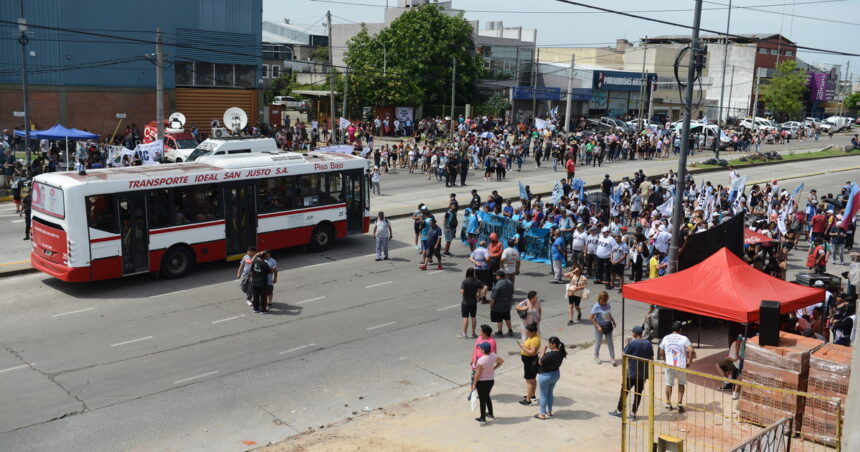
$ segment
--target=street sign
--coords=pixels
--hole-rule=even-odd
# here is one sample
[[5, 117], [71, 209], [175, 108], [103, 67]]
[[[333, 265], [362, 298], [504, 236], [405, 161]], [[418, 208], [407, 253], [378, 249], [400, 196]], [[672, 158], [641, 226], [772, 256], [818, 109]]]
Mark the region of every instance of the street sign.
[[14, 117], [24, 117], [25, 115], [25, 113], [21, 111], [14, 111], [13, 114]]
[[126, 119], [127, 117], [128, 116], [124, 113], [116, 113], [116, 118], [119, 119]]

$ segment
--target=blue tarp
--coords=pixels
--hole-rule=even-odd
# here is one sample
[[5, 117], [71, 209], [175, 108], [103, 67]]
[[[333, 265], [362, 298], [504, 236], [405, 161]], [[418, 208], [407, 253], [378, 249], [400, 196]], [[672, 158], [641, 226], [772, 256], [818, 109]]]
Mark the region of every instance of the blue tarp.
[[[533, 262], [550, 263], [550, 248], [552, 243], [549, 229], [535, 228], [530, 228], [525, 230], [520, 239], [521, 259]], [[519, 223], [501, 215], [489, 214], [485, 212], [477, 212], [481, 224], [478, 234], [478, 242], [485, 241], [489, 242], [489, 235], [497, 232], [500, 241], [504, 244], [517, 233]], [[461, 238], [467, 247], [465, 230], [468, 225], [464, 225], [461, 231]]]
[[[65, 140], [67, 139], [71, 141], [78, 140], [97, 140], [99, 135], [73, 128], [67, 128], [60, 124], [55, 124], [54, 126], [46, 130], [40, 130], [30, 131], [29, 136], [36, 139], [61, 140]], [[17, 131], [16, 129], [15, 134], [19, 136], [25, 136], [24, 131]]]

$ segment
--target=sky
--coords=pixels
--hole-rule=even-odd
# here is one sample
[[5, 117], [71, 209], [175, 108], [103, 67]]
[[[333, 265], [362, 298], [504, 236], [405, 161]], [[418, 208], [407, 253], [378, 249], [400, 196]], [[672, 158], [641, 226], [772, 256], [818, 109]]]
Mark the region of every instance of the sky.
[[[466, 19], [480, 21], [482, 29], [487, 21], [503, 21], [506, 27], [537, 28], [538, 46], [599, 46], [612, 45], [621, 37], [635, 42], [646, 36], [690, 33], [689, 29], [606, 13], [595, 14], [590, 9], [553, 0], [453, 0], [453, 8], [466, 10]], [[730, 33], [780, 33], [801, 46], [860, 54], [857, 37], [860, 33], [860, 0], [733, 0]], [[334, 23], [361, 22], [382, 22], [386, 0], [263, 0], [263, 19], [276, 22], [288, 17], [293, 24], [318, 24], [325, 20], [326, 11], [331, 9]], [[695, 0], [642, 1], [638, 0], [580, 0], [585, 4], [606, 7], [672, 22], [692, 25]], [[703, 5], [702, 28], [725, 32], [729, 0], [706, 0]], [[851, 61], [852, 80], [860, 79], [860, 58], [799, 51], [799, 57], [808, 63], [821, 62], [842, 65], [843, 76], [846, 62]], [[391, 6], [396, 6], [399, 0], [388, 0]], [[738, 7], [756, 7], [756, 11]]]

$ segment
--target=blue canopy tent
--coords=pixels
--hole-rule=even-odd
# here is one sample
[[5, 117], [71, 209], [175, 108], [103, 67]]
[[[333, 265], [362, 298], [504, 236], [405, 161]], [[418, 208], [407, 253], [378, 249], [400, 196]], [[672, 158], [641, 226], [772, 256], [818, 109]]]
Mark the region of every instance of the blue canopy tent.
[[[58, 140], [66, 140], [66, 169], [69, 170], [69, 141], [97, 140], [99, 135], [73, 128], [68, 128], [58, 123], [49, 129], [30, 131], [29, 136], [37, 139]], [[24, 136], [26, 132], [16, 130], [15, 134], [19, 136]]]

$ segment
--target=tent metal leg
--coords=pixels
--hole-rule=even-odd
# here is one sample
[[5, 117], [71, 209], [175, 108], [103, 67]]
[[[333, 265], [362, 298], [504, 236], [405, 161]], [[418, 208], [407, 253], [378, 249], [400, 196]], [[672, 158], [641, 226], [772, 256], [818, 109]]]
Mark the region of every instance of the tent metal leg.
[[622, 334], [622, 343], [623, 343], [625, 331], [625, 318], [626, 306], [625, 299], [626, 298], [622, 297], [622, 326], [621, 330]]
[[698, 322], [697, 343], [697, 348], [701, 348], [701, 338], [702, 320], [702, 316], [698, 314]]

